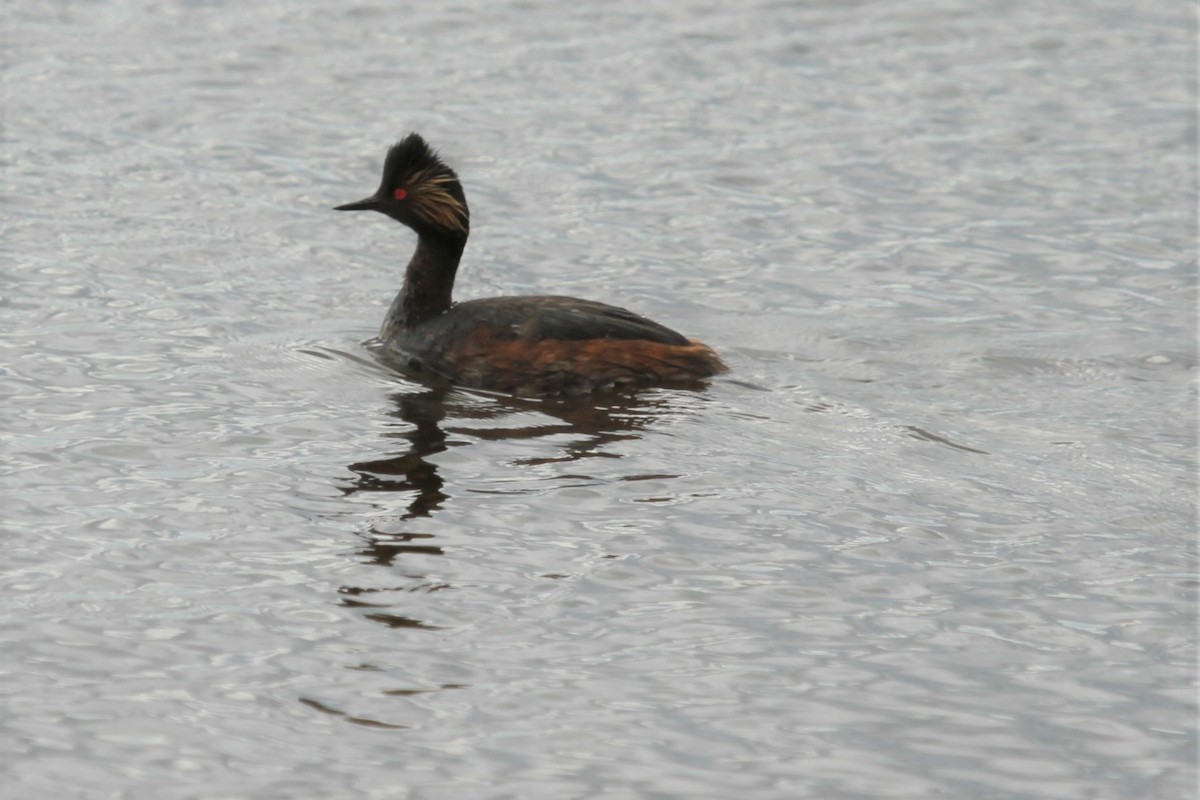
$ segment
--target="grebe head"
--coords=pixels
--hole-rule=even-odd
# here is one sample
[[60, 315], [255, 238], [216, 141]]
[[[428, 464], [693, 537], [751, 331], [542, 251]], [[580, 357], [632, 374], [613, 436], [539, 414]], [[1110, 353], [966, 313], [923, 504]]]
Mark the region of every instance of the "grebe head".
[[374, 210], [385, 214], [413, 229], [420, 235], [429, 235], [444, 238], [466, 238], [469, 228], [469, 214], [463, 190], [455, 172], [441, 161], [437, 154], [419, 134], [412, 133], [390, 148], [384, 165], [381, 185], [374, 195], [359, 201], [339, 206], [334, 210]]

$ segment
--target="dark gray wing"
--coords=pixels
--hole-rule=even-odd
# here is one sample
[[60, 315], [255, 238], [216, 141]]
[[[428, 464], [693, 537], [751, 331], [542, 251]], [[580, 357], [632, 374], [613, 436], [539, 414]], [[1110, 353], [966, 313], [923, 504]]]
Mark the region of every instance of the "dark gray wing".
[[449, 313], [460, 310], [477, 322], [486, 323], [501, 339], [562, 340], [578, 340], [600, 338], [631, 340], [644, 340], [671, 345], [688, 345], [690, 340], [673, 330], [625, 309], [598, 302], [559, 296], [516, 296], [469, 301], [455, 306]]

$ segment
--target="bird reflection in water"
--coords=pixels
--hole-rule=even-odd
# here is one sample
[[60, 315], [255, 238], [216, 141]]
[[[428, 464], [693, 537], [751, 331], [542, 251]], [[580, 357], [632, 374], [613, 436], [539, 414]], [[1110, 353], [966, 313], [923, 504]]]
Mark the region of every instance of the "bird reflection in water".
[[[450, 434], [481, 441], [532, 439], [571, 433], [579, 437], [555, 454], [514, 462], [517, 467], [576, 461], [591, 457], [620, 457], [602, 450], [607, 444], [636, 438], [666, 401], [648, 396], [620, 396], [602, 405], [586, 400], [539, 400], [510, 397], [481, 397], [450, 389], [437, 388], [395, 394], [392, 399], [397, 408], [389, 415], [406, 423], [405, 430], [387, 436], [408, 442], [401, 452], [388, 458], [351, 464], [349, 468], [356, 476], [352, 485], [342, 489], [345, 496], [367, 492], [411, 492], [414, 496], [401, 520], [425, 518], [440, 509], [449, 496], [444, 492], [444, 481], [429, 458], [452, 447], [470, 444], [462, 439], [448, 443]], [[534, 412], [554, 419], [547, 423], [509, 427], [484, 426], [470, 427], [469, 420], [490, 420]], [[444, 423], [448, 417], [456, 421], [452, 427]]]
[[[637, 438], [642, 430], [662, 412], [667, 399], [647, 394], [609, 397], [602, 405], [594, 400], [540, 400], [474, 394], [450, 388], [431, 388], [394, 394], [395, 410], [388, 415], [402, 422], [397, 431], [386, 435], [404, 444], [397, 453], [387, 458], [350, 464], [353, 482], [341, 490], [346, 496], [368, 493], [404, 493], [411, 496], [406, 510], [385, 523], [377, 523], [361, 535], [365, 543], [358, 552], [367, 562], [396, 570], [413, 582], [403, 587], [377, 588], [343, 586], [340, 591], [345, 606], [367, 609], [386, 607], [366, 600], [366, 596], [383, 592], [433, 592], [451, 588], [448, 584], [402, 570], [404, 556], [441, 556], [444, 548], [434, 542], [435, 534], [413, 529], [413, 524], [438, 512], [453, 498], [432, 458], [451, 447], [468, 446], [476, 442], [574, 435], [571, 441], [540, 457], [519, 460], [515, 466], [532, 466], [597, 457], [616, 458], [621, 457], [604, 449], [612, 443]], [[440, 630], [439, 626], [384, 611], [367, 611], [365, 617], [388, 627], [421, 630]], [[538, 415], [534, 424], [496, 426], [495, 422], [509, 416], [528, 418], [530, 414]]]
[[[390, 457], [350, 464], [351, 479], [341, 490], [345, 496], [400, 495], [409, 498], [402, 511], [377, 522], [360, 535], [364, 542], [358, 553], [365, 562], [386, 569], [388, 586], [342, 586], [339, 590], [341, 606], [358, 609], [366, 619], [396, 630], [428, 632], [443, 630], [439, 625], [396, 613], [392, 602], [380, 602], [384, 596], [415, 592], [430, 593], [453, 588], [450, 584], [422, 573], [417, 565], [424, 558], [444, 555], [444, 549], [422, 523], [453, 501], [455, 492], [439, 471], [434, 457], [450, 448], [497, 441], [545, 439], [544, 455], [512, 462], [515, 467], [575, 462], [590, 458], [620, 458], [607, 447], [621, 441], [635, 439], [653, 422], [672, 412], [672, 395], [651, 393], [586, 400], [540, 400], [479, 394], [446, 386], [399, 392], [391, 398], [395, 408], [388, 414], [397, 422], [385, 436], [400, 445]], [[342, 718], [351, 723], [382, 728], [408, 727], [348, 713], [323, 701], [301, 697], [307, 707]], [[385, 697], [403, 697], [465, 687], [457, 682], [430, 686], [383, 689]], [[389, 672], [388, 668], [367, 662], [348, 666], [362, 672]]]

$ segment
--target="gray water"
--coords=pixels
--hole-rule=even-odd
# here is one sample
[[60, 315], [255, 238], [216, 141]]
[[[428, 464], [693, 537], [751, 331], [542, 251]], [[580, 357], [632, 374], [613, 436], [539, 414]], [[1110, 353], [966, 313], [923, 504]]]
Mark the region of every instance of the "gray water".
[[[1196, 774], [1195, 13], [1186, 2], [1082, 2], [542, 3], [126, 2], [24, 2], [6, 6], [3, 393], [4, 416], [0, 796], [11, 798], [1181, 798], [1194, 795]], [[564, 293], [619, 303], [711, 343], [733, 368], [704, 391], [653, 391], [626, 400], [564, 405], [423, 387], [378, 365], [368, 349], [414, 239], [386, 218], [330, 211], [375, 189], [385, 147], [408, 130], [420, 130], [462, 174], [475, 215], [457, 296]]]

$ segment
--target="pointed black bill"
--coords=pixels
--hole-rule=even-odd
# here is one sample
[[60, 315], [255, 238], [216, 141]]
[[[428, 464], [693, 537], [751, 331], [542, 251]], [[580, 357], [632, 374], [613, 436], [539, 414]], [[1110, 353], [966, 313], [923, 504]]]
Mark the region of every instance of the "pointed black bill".
[[377, 209], [379, 202], [378, 198], [373, 196], [362, 200], [338, 206], [333, 210], [347, 211], [366, 210], [372, 210]]

